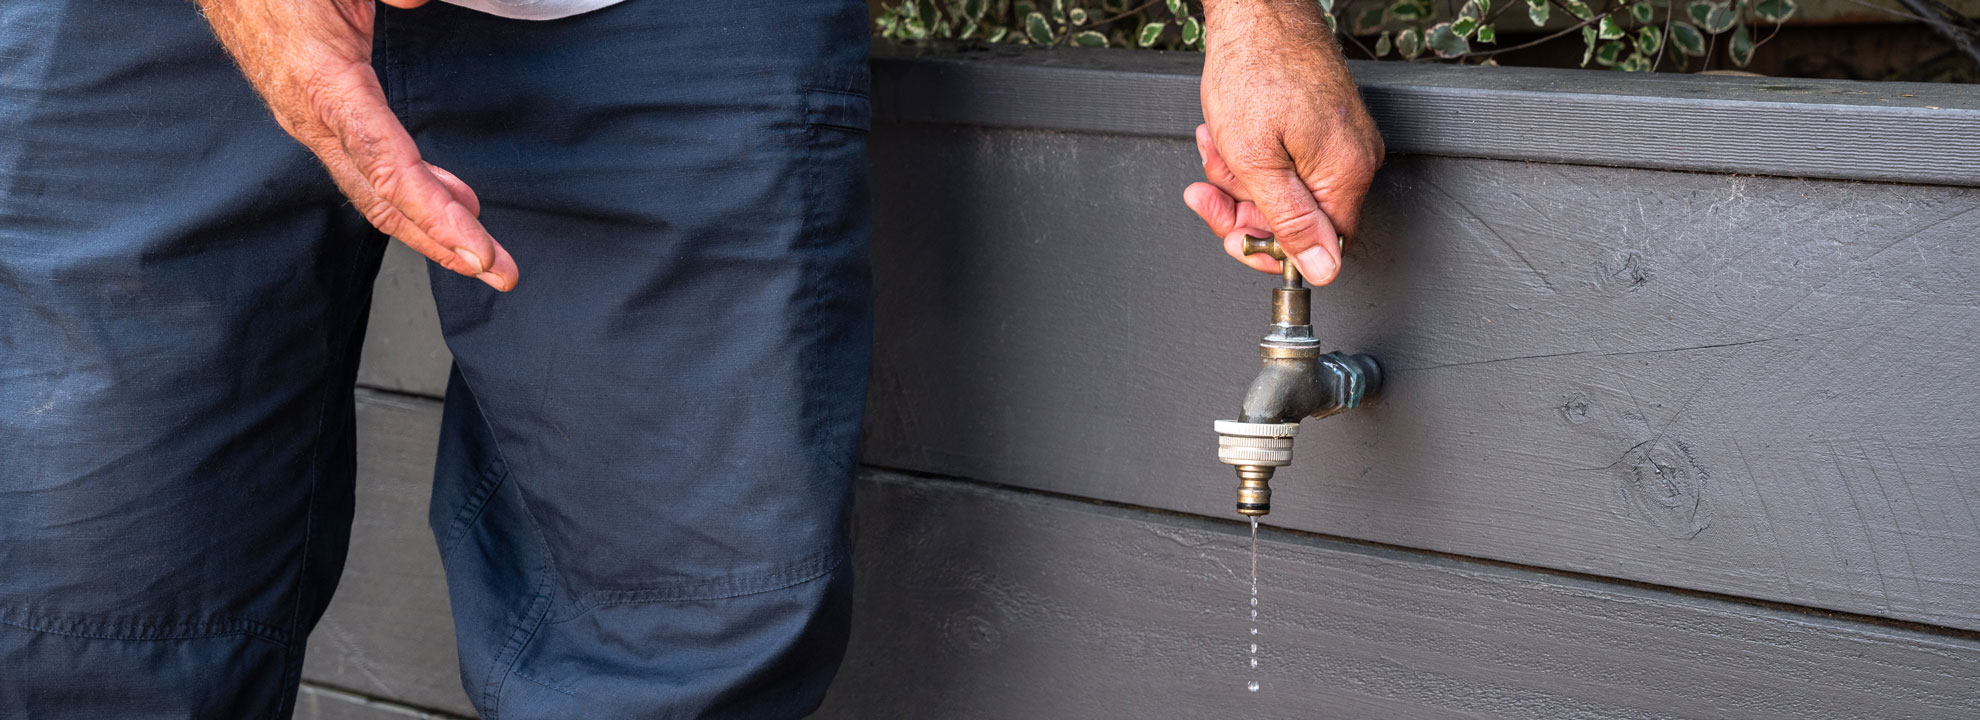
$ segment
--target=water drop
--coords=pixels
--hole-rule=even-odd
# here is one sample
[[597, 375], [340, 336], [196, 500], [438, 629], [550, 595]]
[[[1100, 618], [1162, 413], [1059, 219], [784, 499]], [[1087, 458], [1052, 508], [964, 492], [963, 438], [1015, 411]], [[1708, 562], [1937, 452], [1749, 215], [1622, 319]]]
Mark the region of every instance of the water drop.
[[1254, 643], [1250, 645], [1250, 652], [1255, 655], [1258, 649], [1257, 644]]
[[1256, 621], [1258, 613], [1256, 609], [1250, 610], [1251, 619]]
[[1247, 687], [1249, 691], [1253, 692], [1257, 692], [1259, 690], [1260, 686], [1259, 682], [1254, 680], [1249, 682]]
[[1257, 659], [1255, 657], [1250, 659], [1250, 667], [1255, 668], [1257, 667], [1258, 663]]
[[1254, 627], [1250, 629], [1250, 634], [1256, 636], [1254, 635], [1258, 635], [1258, 629]]

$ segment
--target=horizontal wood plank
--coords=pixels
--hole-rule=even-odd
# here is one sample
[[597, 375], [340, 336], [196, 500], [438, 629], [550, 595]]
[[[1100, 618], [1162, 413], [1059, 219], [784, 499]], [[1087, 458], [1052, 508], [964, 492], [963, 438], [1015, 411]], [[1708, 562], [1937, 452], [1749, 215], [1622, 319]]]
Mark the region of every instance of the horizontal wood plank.
[[1248, 668], [1249, 543], [1244, 526], [983, 488], [972, 484], [875, 473], [860, 486], [859, 618], [847, 663], [820, 718], [964, 718], [1184, 717], [1311, 718], [1740, 718], [1744, 719], [1969, 718], [1980, 711], [1980, 647], [1971, 640], [1335, 541], [1266, 529], [1258, 550], [1258, 669]]
[[[1367, 409], [1306, 425], [1292, 467], [1280, 471], [1271, 523], [1408, 547], [1980, 630], [1980, 491], [1972, 481], [1980, 464], [1980, 390], [1971, 339], [1980, 335], [1980, 191], [1416, 156], [1395, 161], [1381, 174], [1341, 281], [1314, 292], [1316, 327], [1331, 348], [1376, 353], [1390, 373], [1385, 397]], [[1234, 475], [1215, 461], [1211, 420], [1232, 416], [1256, 365], [1272, 279], [1235, 265], [1177, 199], [1199, 172], [1191, 143], [1172, 139], [903, 125], [875, 134], [879, 331], [866, 456], [874, 464], [1213, 516], [1232, 513]]]
[[[1600, 72], [1527, 68], [1485, 68], [1413, 63], [1350, 61], [1350, 66], [1391, 152], [1729, 173], [1980, 186], [1980, 86]], [[997, 48], [970, 52], [897, 50], [874, 61], [876, 112], [891, 121], [1188, 138], [1201, 120], [1198, 85], [1202, 54], [1114, 50]]]
[[300, 689], [295, 715], [295, 720], [460, 720], [462, 716], [437, 713], [367, 697], [336, 689], [305, 683]]
[[437, 547], [426, 521], [438, 434], [440, 402], [361, 390], [357, 393], [358, 469], [356, 508], [349, 558], [331, 606], [311, 636], [305, 655], [304, 680], [407, 704], [470, 716], [474, 713], [460, 682], [454, 632]]

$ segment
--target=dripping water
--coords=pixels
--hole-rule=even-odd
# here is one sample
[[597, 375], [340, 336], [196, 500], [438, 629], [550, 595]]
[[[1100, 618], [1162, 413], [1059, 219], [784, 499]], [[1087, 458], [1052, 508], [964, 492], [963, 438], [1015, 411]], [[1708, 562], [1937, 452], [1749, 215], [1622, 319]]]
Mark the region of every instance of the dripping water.
[[[1249, 599], [1251, 627], [1249, 632], [1253, 639], [1249, 646], [1249, 667], [1255, 672], [1258, 665], [1256, 636], [1260, 633], [1257, 626], [1258, 612], [1257, 556], [1258, 542], [1258, 516], [1250, 516], [1251, 530], [1251, 582]], [[1247, 683], [1248, 691], [1257, 692], [1261, 686], [1255, 678]]]

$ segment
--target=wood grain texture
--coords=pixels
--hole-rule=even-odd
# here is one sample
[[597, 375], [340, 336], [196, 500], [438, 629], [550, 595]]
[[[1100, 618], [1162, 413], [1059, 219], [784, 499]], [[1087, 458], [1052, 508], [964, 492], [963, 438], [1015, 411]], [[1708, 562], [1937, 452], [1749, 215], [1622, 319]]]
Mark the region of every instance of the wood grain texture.
[[[1612, 73], [1528, 68], [1483, 68], [1409, 63], [1350, 61], [1350, 66], [1391, 152], [1695, 171], [1980, 186], [1980, 87], [1965, 85]], [[1051, 52], [1000, 49], [894, 55], [875, 60], [875, 106], [879, 117], [895, 121], [1188, 138], [1201, 119], [1198, 96], [1201, 54], [1069, 49]]]
[[[859, 487], [858, 620], [848, 661], [819, 718], [1164, 718], [1240, 716], [1248, 718], [1793, 718], [1970, 718], [1980, 712], [1980, 644], [1955, 638], [1266, 530], [1260, 551], [1260, 667], [1247, 669], [1248, 542], [1243, 526], [989, 489], [971, 484], [875, 473]], [[1254, 677], [1262, 683], [1256, 695], [1244, 689]]]
[[[1390, 388], [1376, 406], [1306, 426], [1293, 467], [1280, 471], [1272, 520], [1281, 525], [1409, 547], [1969, 629], [1980, 629], [1979, 424], [1970, 409], [1980, 402], [1972, 340], [1980, 331], [1980, 191], [1442, 158], [1403, 158], [1381, 173], [1342, 281], [1314, 293], [1317, 328], [1331, 348], [1375, 353], [1389, 370]], [[869, 463], [1213, 516], [1232, 513], [1234, 476], [1215, 460], [1211, 420], [1232, 415], [1257, 363], [1254, 344], [1265, 328], [1269, 279], [1232, 263], [1176, 198], [1197, 173], [1194, 148], [1184, 140], [894, 125], [875, 134], [878, 341], [866, 455]]]
[[453, 358], [440, 335], [440, 327], [426, 269], [427, 260], [402, 244], [390, 243], [374, 287], [373, 300], [358, 378], [358, 385], [395, 392], [437, 397], [443, 397]]
[[438, 552], [426, 520], [440, 413], [439, 402], [360, 390], [357, 397], [358, 453], [357, 501], [350, 554], [333, 602], [308, 641], [303, 676], [306, 680], [419, 707], [470, 715], [474, 712], [460, 684], [454, 632]]

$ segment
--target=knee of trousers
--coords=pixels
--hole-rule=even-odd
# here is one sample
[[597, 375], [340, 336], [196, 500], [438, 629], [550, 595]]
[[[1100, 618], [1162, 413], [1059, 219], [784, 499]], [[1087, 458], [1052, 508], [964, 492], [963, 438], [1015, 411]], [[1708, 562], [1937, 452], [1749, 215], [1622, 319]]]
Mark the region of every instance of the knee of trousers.
[[[852, 573], [850, 560], [841, 555], [790, 568], [784, 573], [721, 586], [685, 587], [593, 597], [590, 604], [557, 611], [530, 629], [506, 667], [463, 672], [465, 682], [482, 690], [474, 699], [484, 718], [799, 718], [818, 708], [843, 656], [850, 629]], [[510, 643], [513, 634], [482, 639]]]

